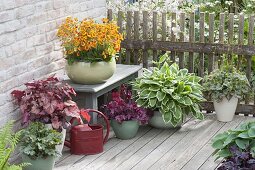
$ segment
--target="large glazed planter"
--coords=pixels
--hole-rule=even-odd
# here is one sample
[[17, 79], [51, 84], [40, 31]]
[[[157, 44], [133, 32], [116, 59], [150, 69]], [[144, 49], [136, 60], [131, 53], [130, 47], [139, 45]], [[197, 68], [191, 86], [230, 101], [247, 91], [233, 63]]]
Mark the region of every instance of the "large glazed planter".
[[154, 114], [149, 121], [149, 125], [155, 128], [164, 129], [179, 128], [182, 126], [182, 123], [178, 124], [175, 128], [171, 123], [165, 123], [163, 119], [162, 114], [158, 111], [154, 111]]
[[87, 62], [75, 62], [71, 64], [66, 64], [66, 67], [65, 67], [68, 77], [74, 82], [80, 84], [96, 84], [103, 83], [113, 75], [116, 69], [116, 61], [114, 57], [108, 62], [103, 62], [105, 61], [89, 63]]
[[115, 134], [117, 138], [124, 139], [124, 140], [126, 139], [130, 139], [136, 136], [137, 132], [139, 128], [139, 124], [138, 121], [134, 120], [126, 121], [121, 122], [123, 123], [119, 123], [115, 120], [111, 120], [111, 125]]
[[238, 98], [234, 97], [232, 97], [229, 101], [228, 99], [224, 97], [222, 101], [220, 102], [215, 101], [213, 102], [216, 113], [217, 118], [219, 121], [226, 122], [232, 121], [234, 117], [238, 102]]
[[22, 157], [23, 162], [24, 162], [32, 164], [24, 168], [24, 170], [52, 170], [54, 167], [55, 161], [55, 157], [53, 156], [48, 156], [47, 158], [43, 158], [31, 159], [26, 155], [23, 154]]

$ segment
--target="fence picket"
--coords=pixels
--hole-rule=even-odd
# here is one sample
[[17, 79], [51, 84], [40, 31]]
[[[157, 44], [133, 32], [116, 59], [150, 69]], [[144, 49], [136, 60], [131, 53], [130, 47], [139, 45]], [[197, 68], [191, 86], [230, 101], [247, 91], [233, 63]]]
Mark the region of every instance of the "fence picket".
[[[127, 32], [126, 39], [128, 40], [132, 39], [132, 13], [133, 12], [129, 11], [127, 13], [127, 17], [126, 32]], [[125, 62], [126, 64], [130, 64], [131, 54], [131, 50], [127, 49], [126, 51], [126, 55]]]
[[[176, 21], [177, 17], [176, 19], [176, 13], [172, 13], [171, 24], [171, 42], [175, 42], [176, 41], [176, 37], [174, 32], [173, 29], [175, 29], [177, 20]], [[175, 51], [171, 51], [171, 61], [174, 62], [175, 62], [176, 51], [175, 53]]]
[[[124, 13], [122, 11], [118, 11], [118, 15], [117, 24], [119, 28], [119, 32], [122, 33], [123, 33], [123, 24], [122, 26], [123, 22], [123, 17]], [[122, 59], [121, 52], [119, 53], [119, 57], [117, 61], [118, 64], [122, 63]]]
[[[214, 17], [215, 17], [214, 13], [210, 13], [209, 16], [209, 40], [208, 38], [209, 43], [213, 44], [214, 42]], [[208, 55], [208, 73], [212, 72], [214, 68], [214, 54], [212, 53]]]
[[[194, 42], [195, 38], [195, 13], [193, 12], [194, 13], [190, 13], [189, 31], [189, 42], [192, 43]], [[193, 73], [194, 71], [194, 54], [193, 52], [189, 52], [189, 62], [188, 66], [189, 64], [188, 68], [190, 73]]]
[[[157, 33], [158, 35], [157, 26], [157, 17], [158, 19], [157, 14], [158, 16], [157, 12], [153, 12], [153, 41], [156, 42], [157, 40]], [[157, 51], [158, 50], [153, 50], [153, 60], [156, 61], [158, 60]]]
[[[147, 40], [148, 38], [148, 11], [143, 11], [143, 40]], [[149, 50], [145, 49], [143, 51], [143, 67], [148, 68], [148, 51]]]
[[[181, 13], [180, 16], [180, 32], [181, 30], [180, 37], [180, 42], [184, 42], [185, 24], [185, 13]], [[180, 55], [179, 58], [179, 66], [180, 68], [184, 68], [184, 53], [182, 52], [178, 55]]]
[[[234, 34], [234, 14], [232, 13], [229, 14], [228, 29], [228, 44], [233, 44]], [[230, 61], [232, 60], [232, 56], [230, 53], [228, 56], [228, 60]]]
[[[135, 40], [139, 40], [139, 36], [140, 36], [139, 30], [140, 20], [139, 11], [135, 11], [134, 14], [134, 38]], [[135, 65], [139, 64], [139, 50], [135, 49], [134, 52], [134, 64], [137, 64]]]
[[[239, 22], [238, 31], [239, 29], [238, 38], [238, 45], [243, 45], [244, 37], [244, 16], [245, 15], [241, 14], [239, 16]], [[237, 69], [240, 69], [241, 64], [242, 60], [242, 55], [238, 55], [238, 60]]]
[[[205, 39], [204, 35], [205, 29], [205, 13], [203, 12], [200, 13], [199, 26], [199, 41], [200, 43], [204, 43]], [[199, 58], [200, 60], [198, 72], [200, 77], [204, 77], [204, 53], [199, 53]]]

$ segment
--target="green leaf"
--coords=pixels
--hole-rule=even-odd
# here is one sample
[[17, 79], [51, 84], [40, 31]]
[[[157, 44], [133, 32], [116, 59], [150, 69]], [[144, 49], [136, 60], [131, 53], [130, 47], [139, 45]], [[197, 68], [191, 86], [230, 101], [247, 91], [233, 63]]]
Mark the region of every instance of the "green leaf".
[[162, 114], [164, 122], [167, 123], [169, 123], [172, 119], [172, 112], [167, 112], [163, 114]]
[[185, 85], [184, 87], [184, 82], [179, 82], [179, 84], [177, 88], [177, 93], [179, 93], [183, 92]]
[[170, 73], [173, 74], [177, 74], [178, 72], [178, 65], [175, 63], [173, 63], [170, 67]]
[[181, 99], [183, 99], [183, 104], [189, 106], [189, 105], [193, 105], [193, 102], [192, 101], [189, 97], [185, 96]]
[[186, 69], [181, 69], [178, 73], [177, 75], [180, 76], [186, 76], [188, 74], [188, 70]]
[[246, 139], [250, 138], [248, 134], [248, 132], [243, 132], [239, 134], [238, 137], [245, 139]]
[[242, 149], [246, 149], [249, 145], [249, 140], [241, 139], [236, 139], [235, 142], [238, 147]]
[[168, 57], [169, 57], [167, 53], [166, 53], [159, 58], [159, 63], [162, 63], [166, 61]]
[[213, 142], [212, 147], [216, 149], [220, 149], [224, 148], [224, 141], [222, 140], [217, 140]]
[[151, 108], [155, 107], [157, 100], [156, 98], [152, 98], [150, 99], [149, 100], [149, 104]]
[[180, 119], [181, 118], [183, 113], [182, 112], [181, 107], [178, 105], [177, 104], [173, 110], [174, 117], [177, 119]]
[[157, 92], [153, 91], [151, 91], [148, 96], [148, 98], [155, 98], [157, 96]]
[[228, 150], [230, 149], [225, 148], [227, 149], [223, 149], [218, 152], [218, 155], [223, 158], [226, 158], [231, 156], [232, 155], [230, 151]]
[[248, 133], [249, 137], [254, 138], [255, 138], [255, 126], [253, 127], [251, 127], [248, 131]]
[[224, 142], [224, 147], [230, 144], [231, 143], [232, 143], [236, 140], [233, 140], [237, 138], [237, 135], [235, 134], [232, 134], [228, 135], [228, 136]]
[[162, 99], [163, 101], [164, 99], [166, 95], [166, 94], [160, 91], [158, 91], [157, 94], [157, 98], [161, 103]]

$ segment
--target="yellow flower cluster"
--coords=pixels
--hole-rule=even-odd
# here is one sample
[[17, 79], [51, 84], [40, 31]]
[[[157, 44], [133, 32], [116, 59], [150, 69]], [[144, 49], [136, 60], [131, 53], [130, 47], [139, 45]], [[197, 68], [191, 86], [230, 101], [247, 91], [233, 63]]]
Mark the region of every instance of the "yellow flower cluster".
[[77, 18], [67, 17], [63, 24], [59, 27], [57, 35], [62, 41], [62, 45], [65, 49], [66, 54], [79, 57], [81, 55], [87, 52], [92, 51], [98, 57], [100, 56], [104, 60], [110, 61], [109, 60], [113, 56], [120, 50], [120, 44], [124, 37], [118, 32], [118, 27], [115, 23], [111, 22], [110, 23], [107, 19], [103, 19], [103, 23], [97, 23], [91, 19], [85, 19], [79, 22]]

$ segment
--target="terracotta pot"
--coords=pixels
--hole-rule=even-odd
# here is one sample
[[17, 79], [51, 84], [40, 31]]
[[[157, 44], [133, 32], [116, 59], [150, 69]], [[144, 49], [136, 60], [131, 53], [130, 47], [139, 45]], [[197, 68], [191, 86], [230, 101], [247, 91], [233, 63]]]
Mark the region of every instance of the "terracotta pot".
[[105, 61], [89, 63], [87, 62], [75, 62], [71, 64], [67, 64], [65, 68], [68, 76], [73, 82], [80, 84], [96, 84], [103, 83], [113, 75], [116, 69], [116, 62], [114, 57], [108, 62], [103, 62]]
[[228, 99], [224, 97], [222, 101], [220, 102], [215, 101], [213, 102], [216, 113], [217, 118], [219, 121], [226, 122], [232, 121], [234, 117], [238, 102], [238, 98], [234, 97], [232, 97], [229, 101]]

